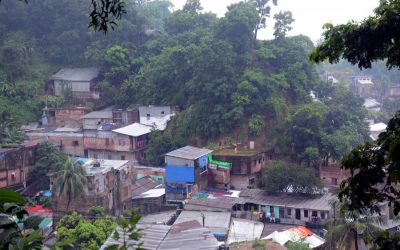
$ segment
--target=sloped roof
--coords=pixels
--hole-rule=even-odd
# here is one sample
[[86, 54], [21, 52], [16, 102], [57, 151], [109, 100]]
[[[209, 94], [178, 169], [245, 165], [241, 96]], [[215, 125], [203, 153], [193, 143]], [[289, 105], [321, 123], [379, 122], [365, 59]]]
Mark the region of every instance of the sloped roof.
[[[144, 192], [137, 196], [134, 196], [132, 199], [152, 198], [158, 198], [164, 195], [165, 195], [165, 188], [161, 187], [160, 188], [156, 188], [148, 190], [149, 191]], [[159, 185], [161, 186], [161, 184]]]
[[179, 158], [187, 159], [191, 160], [195, 160], [212, 152], [214, 152], [212, 150], [205, 148], [199, 148], [191, 146], [187, 146], [180, 148], [170, 152], [165, 155], [168, 156]]
[[138, 123], [134, 123], [127, 126], [117, 129], [113, 130], [113, 132], [121, 134], [135, 137], [150, 133], [153, 128], [150, 126], [145, 125]]
[[140, 123], [146, 125], [152, 126], [159, 130], [164, 131], [167, 126], [168, 121], [170, 120], [173, 115], [174, 114], [170, 114], [160, 117], [150, 117], [140, 116]]
[[83, 116], [84, 119], [109, 119], [113, 118], [112, 113], [112, 111], [108, 110], [103, 110], [101, 111], [93, 111]]
[[63, 69], [59, 70], [56, 74], [52, 75], [51, 79], [54, 80], [76, 81], [90, 81], [97, 77], [99, 74], [99, 70], [96, 68], [61, 68]]
[[160, 245], [159, 249], [168, 250], [182, 250], [189, 249], [193, 250], [202, 249], [218, 249], [218, 243], [217, 239], [213, 236], [208, 228], [201, 227], [200, 222], [193, 220], [192, 221], [188, 221], [178, 224], [173, 225], [170, 231]]
[[[148, 224], [137, 224], [137, 228], [141, 230], [141, 236], [139, 241], [143, 243], [143, 247], [146, 249], [153, 250], [160, 249], [159, 246], [169, 231], [171, 227], [166, 225]], [[109, 246], [116, 244], [122, 247], [124, 239], [123, 240], [124, 235], [122, 229], [118, 227], [117, 230], [120, 236], [120, 240], [115, 240], [112, 233], [107, 240], [101, 247], [100, 249], [104, 249]], [[130, 237], [127, 234], [125, 237], [127, 244], [133, 247], [134, 250], [137, 243], [137, 241], [128, 238]]]
[[137, 180], [136, 182], [132, 187], [132, 193], [133, 197], [135, 197], [140, 195], [143, 193], [155, 188], [161, 184], [151, 178], [147, 176]]
[[240, 196], [242, 202], [253, 203], [257, 204], [278, 206], [287, 207], [291, 207], [303, 209], [319, 210], [328, 211], [331, 209], [331, 205], [329, 204], [329, 200], [333, 198], [334, 194], [328, 193], [314, 198], [295, 194], [290, 194], [268, 195], [264, 190], [254, 189], [248, 189], [241, 191]]
[[199, 211], [193, 211], [185, 210], [181, 212], [181, 213], [178, 217], [175, 222], [175, 224], [178, 224], [184, 222], [195, 220], [201, 224], [202, 224], [203, 217], [204, 215], [204, 221], [205, 225], [204, 226], [208, 228], [213, 232], [228, 231], [230, 225], [231, 217], [231, 213], [229, 212], [221, 212]]

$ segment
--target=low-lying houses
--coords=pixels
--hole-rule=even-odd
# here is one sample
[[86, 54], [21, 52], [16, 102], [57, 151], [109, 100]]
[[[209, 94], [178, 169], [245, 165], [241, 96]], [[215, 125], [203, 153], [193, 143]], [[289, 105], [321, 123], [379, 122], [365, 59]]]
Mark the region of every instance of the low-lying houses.
[[75, 100], [82, 102], [94, 100], [98, 100], [100, 97], [99, 92], [96, 85], [99, 77], [99, 70], [96, 68], [61, 68], [56, 74], [52, 75], [51, 79], [54, 84], [49, 87], [52, 89], [55, 96], [62, 96], [64, 97], [71, 93], [71, 97]]
[[259, 174], [262, 168], [266, 166], [267, 162], [267, 156], [265, 150], [249, 149], [226, 149], [218, 150], [213, 152], [213, 158], [216, 160], [232, 163], [232, 167], [230, 171], [230, 185], [232, 189], [238, 189], [236, 190], [244, 189], [250, 187], [254, 187]]
[[[52, 207], [54, 212], [61, 213], [71, 211], [77, 211], [81, 213], [86, 213], [91, 206], [100, 206], [104, 208], [106, 212], [116, 215], [120, 214], [122, 210], [127, 209], [131, 207], [132, 189], [135, 179], [132, 162], [125, 160], [97, 160], [93, 159], [79, 158], [78, 160], [82, 165], [86, 171], [87, 185], [87, 189], [82, 197], [72, 200], [67, 211], [67, 199], [57, 196], [57, 192], [53, 194]], [[52, 185], [54, 180], [50, 176]]]
[[254, 189], [241, 190], [238, 196], [234, 195], [233, 192], [226, 192], [226, 195], [207, 197], [193, 195], [191, 199], [185, 200], [185, 210], [216, 211], [230, 211], [234, 217], [239, 218], [275, 223], [315, 226], [318, 227], [329, 217], [333, 217], [336, 210], [331, 206], [330, 201], [335, 196], [331, 193], [326, 193], [322, 195], [311, 197], [295, 194], [288, 194], [270, 195], [266, 194], [264, 190]]

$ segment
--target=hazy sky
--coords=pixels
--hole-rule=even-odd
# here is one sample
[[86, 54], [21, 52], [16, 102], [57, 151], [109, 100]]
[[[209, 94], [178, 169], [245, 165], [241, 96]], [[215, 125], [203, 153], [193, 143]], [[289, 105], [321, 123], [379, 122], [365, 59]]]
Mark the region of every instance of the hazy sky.
[[[272, 6], [272, 12], [274, 13], [280, 10], [288, 10], [292, 11], [295, 21], [293, 24], [293, 30], [288, 34], [291, 35], [303, 34], [308, 36], [314, 41], [320, 38], [322, 33], [322, 27], [324, 23], [331, 22], [335, 24], [344, 23], [351, 20], [360, 21], [373, 13], [373, 9], [377, 7], [379, 3], [379, 0], [278, 0], [278, 6]], [[218, 16], [223, 16], [226, 11], [226, 7], [233, 3], [241, 1], [239, 0], [200, 0], [204, 11], [209, 11], [218, 14]], [[272, 38], [273, 19], [269, 23], [270, 30], [262, 31], [258, 37], [260, 39]], [[181, 8], [186, 1], [187, 0], [170, 0], [174, 5], [176, 9]]]

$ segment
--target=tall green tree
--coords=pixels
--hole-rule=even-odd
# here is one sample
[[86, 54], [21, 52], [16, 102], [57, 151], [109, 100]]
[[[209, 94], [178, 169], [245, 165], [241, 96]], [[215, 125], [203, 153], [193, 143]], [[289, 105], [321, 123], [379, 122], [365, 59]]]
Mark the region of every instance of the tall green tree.
[[322, 185], [319, 179], [316, 175], [314, 169], [302, 166], [295, 164], [288, 163], [281, 161], [272, 163], [269, 167], [262, 170], [261, 182], [261, 186], [269, 193], [275, 194], [283, 192], [286, 193], [311, 194], [320, 194], [322, 187]]
[[52, 178], [54, 178], [53, 190], [54, 194], [58, 196], [67, 200], [66, 210], [68, 211], [70, 203], [73, 199], [84, 196], [86, 191], [86, 186], [87, 182], [85, 169], [79, 165], [74, 166], [74, 165], [69, 157], [65, 162], [62, 169], [54, 174]]
[[200, 0], [187, 0], [185, 4], [182, 9], [184, 12], [193, 13], [199, 13], [203, 8], [201, 6]]
[[[266, 22], [270, 15], [271, 8], [270, 4], [270, 0], [250, 0], [249, 3], [253, 5], [255, 7], [258, 14], [258, 18], [256, 22], [255, 21], [254, 36], [254, 40], [258, 39], [257, 38], [258, 30], [259, 30], [266, 27]], [[272, 4], [277, 5], [277, 0], [272, 0]]]
[[292, 30], [291, 24], [295, 21], [292, 16], [292, 12], [288, 11], [280, 11], [280, 12], [274, 15], [275, 22], [274, 29], [274, 35], [275, 39], [280, 39], [286, 36], [287, 32], [291, 30]]

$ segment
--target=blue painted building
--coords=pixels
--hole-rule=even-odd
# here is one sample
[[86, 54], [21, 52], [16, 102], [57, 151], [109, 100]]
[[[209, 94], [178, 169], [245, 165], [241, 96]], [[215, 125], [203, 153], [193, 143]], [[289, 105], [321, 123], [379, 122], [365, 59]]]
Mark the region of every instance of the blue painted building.
[[208, 163], [208, 154], [213, 151], [205, 148], [199, 148], [190, 146], [186, 146], [170, 152], [165, 155], [166, 171], [165, 183], [166, 189], [166, 197], [167, 201], [176, 200], [183, 200], [189, 197], [191, 193], [196, 192], [204, 187], [207, 187], [208, 181], [207, 169]]

